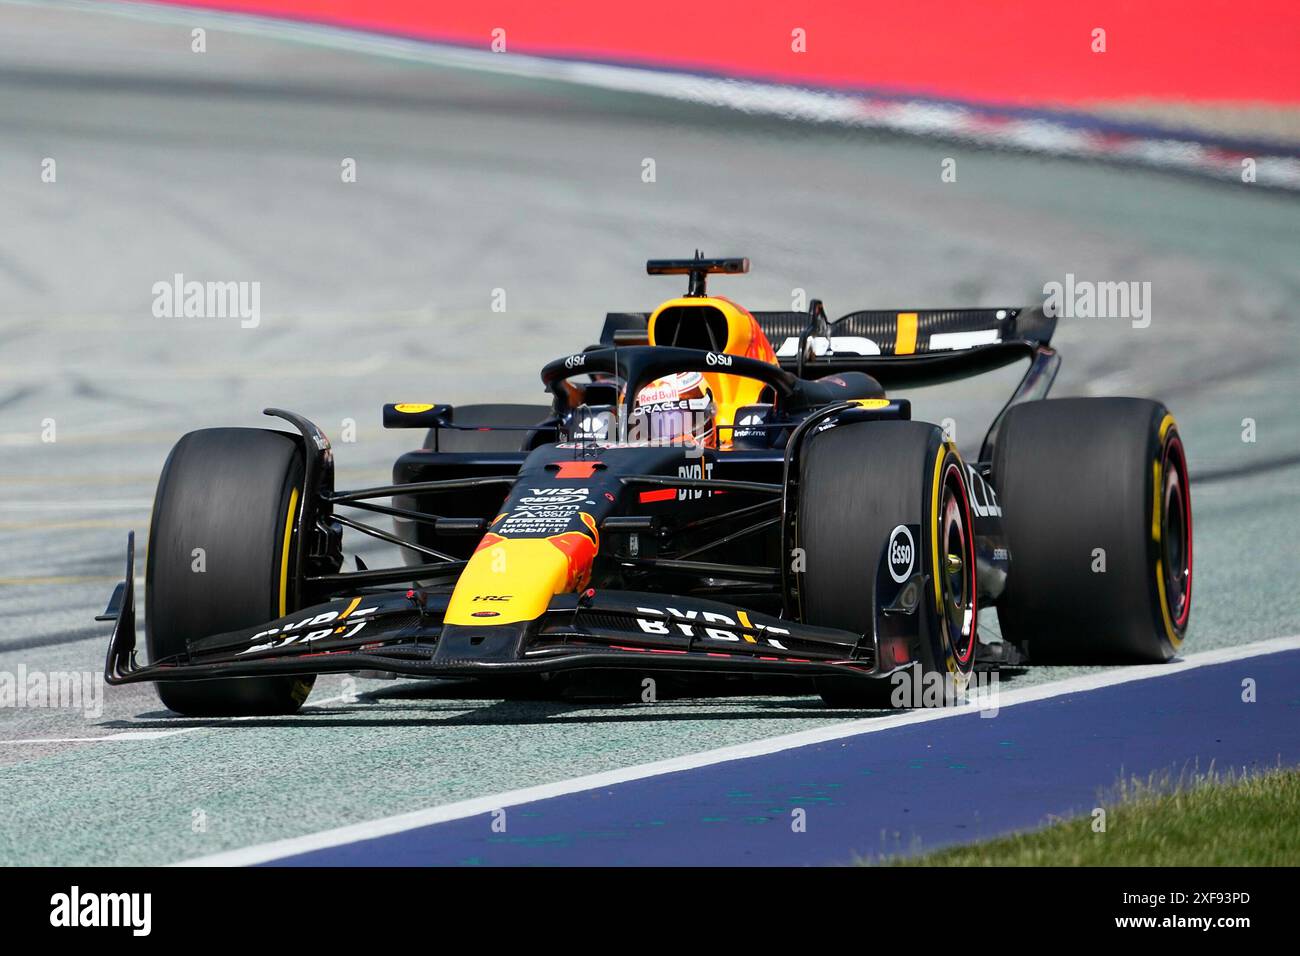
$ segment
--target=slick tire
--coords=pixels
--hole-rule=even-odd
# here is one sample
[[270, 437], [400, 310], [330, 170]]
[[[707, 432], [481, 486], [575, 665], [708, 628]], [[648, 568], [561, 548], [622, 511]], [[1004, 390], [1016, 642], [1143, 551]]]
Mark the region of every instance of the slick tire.
[[1166, 661], [1175, 655], [1183, 642], [1190, 610], [1192, 570], [1192, 521], [1186, 460], [1176, 423], [1162, 403], [1132, 398], [1084, 398], [1031, 402], [1011, 408], [999, 429], [993, 461], [993, 481], [1000, 498], [1011, 564], [998, 612], [1002, 634], [1025, 650], [1032, 663], [1110, 664]]
[[[430, 429], [423, 445], [424, 449], [445, 452], [516, 452], [527, 448], [534, 433], [526, 431], [460, 431], [449, 429]], [[537, 425], [552, 416], [551, 407], [544, 405], [512, 404], [478, 404], [457, 406], [453, 410], [453, 421], [458, 424], [521, 427]]]
[[[844, 424], [813, 435], [801, 452], [796, 537], [807, 564], [799, 586], [805, 622], [871, 635], [882, 609], [876, 606], [876, 580], [888, 547], [900, 525], [917, 526], [919, 540], [912, 543], [911, 572], [927, 576], [917, 606], [918, 659], [923, 675], [936, 674], [964, 687], [973, 670], [976, 640], [977, 600], [975, 549], [965, 468], [955, 448], [944, 441], [940, 428], [919, 422], [893, 421]], [[817, 690], [830, 707], [890, 707], [895, 685], [889, 680], [817, 678]]]
[[[304, 459], [299, 438], [284, 433], [261, 429], [221, 428], [189, 432], [175, 445], [164, 466], [154, 502], [146, 562], [146, 646], [151, 662], [184, 652], [188, 641], [271, 621], [293, 610], [293, 573]], [[233, 716], [287, 714], [297, 711], [310, 691], [314, 677], [277, 677], [159, 682], [158, 693], [165, 707], [185, 716]]]

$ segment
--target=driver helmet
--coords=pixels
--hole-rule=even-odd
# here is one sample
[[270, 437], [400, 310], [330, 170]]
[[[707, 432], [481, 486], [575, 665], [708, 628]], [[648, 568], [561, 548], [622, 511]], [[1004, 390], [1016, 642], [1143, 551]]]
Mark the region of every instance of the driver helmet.
[[658, 444], [682, 443], [716, 447], [716, 403], [702, 372], [684, 372], [669, 375], [653, 381], [638, 393], [632, 412], [630, 439]]

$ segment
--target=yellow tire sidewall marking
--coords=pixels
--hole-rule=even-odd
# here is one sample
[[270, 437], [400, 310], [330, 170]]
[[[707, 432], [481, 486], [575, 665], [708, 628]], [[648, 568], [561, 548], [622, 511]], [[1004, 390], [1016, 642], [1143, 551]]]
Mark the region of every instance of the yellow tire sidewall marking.
[[1173, 415], [1166, 413], [1159, 427], [1157, 458], [1153, 465], [1152, 539], [1157, 549], [1155, 569], [1160, 610], [1166, 636], [1174, 650], [1179, 650], [1183, 639], [1178, 634], [1170, 614], [1163, 570], [1161, 521], [1163, 509], [1163, 488], [1165, 439], [1170, 430], [1177, 428]]
[[299, 491], [296, 487], [292, 489], [283, 533], [282, 544], [278, 604], [280, 618], [288, 613], [287, 602], [290, 545], [299, 499]]

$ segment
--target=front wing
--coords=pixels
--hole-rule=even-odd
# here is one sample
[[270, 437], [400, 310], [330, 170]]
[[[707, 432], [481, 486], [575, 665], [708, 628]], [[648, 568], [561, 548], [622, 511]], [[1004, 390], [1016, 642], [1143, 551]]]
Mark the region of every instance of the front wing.
[[410, 677], [466, 677], [554, 672], [578, 668], [619, 668], [749, 674], [886, 676], [908, 660], [892, 660], [882, 668], [873, 638], [841, 630], [805, 625], [703, 599], [610, 590], [558, 595], [538, 619], [515, 624], [468, 626], [442, 623], [449, 597], [444, 588], [377, 592], [325, 602], [260, 626], [193, 640], [184, 654], [143, 665], [137, 662], [132, 538], [128, 546], [127, 577], [115, 601], [114, 629], [104, 671], [108, 684], [257, 676], [377, 671]]

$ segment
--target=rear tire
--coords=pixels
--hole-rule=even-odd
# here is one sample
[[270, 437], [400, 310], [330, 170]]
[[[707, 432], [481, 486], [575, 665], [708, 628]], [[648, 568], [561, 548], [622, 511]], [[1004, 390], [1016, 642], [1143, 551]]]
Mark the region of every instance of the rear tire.
[[1159, 402], [1126, 398], [1085, 398], [1031, 402], [1011, 408], [999, 429], [993, 464], [993, 481], [1000, 498], [1011, 561], [1006, 588], [997, 608], [1003, 636], [1027, 650], [1031, 662], [1092, 664], [1167, 661], [1181, 647], [1190, 611], [1192, 555], [1191, 511], [1185, 455], [1173, 416]]
[[[303, 453], [298, 438], [276, 431], [220, 427], [187, 433], [174, 447], [162, 471], [155, 499], [146, 562], [146, 647], [152, 661], [184, 652], [188, 641], [271, 621], [295, 609], [292, 581], [296, 521], [304, 469]], [[159, 696], [166, 707], [185, 716], [236, 716], [293, 713], [304, 703], [315, 677], [273, 677], [158, 683]]]
[[[924, 674], [952, 675], [955, 690], [964, 689], [974, 666], [977, 611], [976, 564], [965, 469], [954, 447], [945, 443], [939, 428], [919, 422], [901, 421], [840, 425], [812, 436], [802, 451], [796, 535], [807, 560], [800, 590], [805, 622], [871, 635], [881, 608], [875, 607], [877, 574], [887, 547], [898, 525], [918, 525], [920, 540], [913, 543], [912, 575], [922, 570], [929, 578], [916, 610], [921, 641], [914, 651]], [[894, 687], [891, 681], [847, 677], [817, 679], [817, 688], [826, 704], [838, 707], [888, 707]], [[939, 542], [939, 555], [952, 555], [937, 572], [935, 542]]]
[[[528, 448], [534, 433], [529, 431], [461, 431], [453, 429], [430, 429], [426, 436], [423, 449], [444, 452], [516, 452]], [[537, 425], [553, 415], [550, 406], [519, 404], [479, 404], [453, 407], [453, 423], [473, 425], [521, 427]]]

